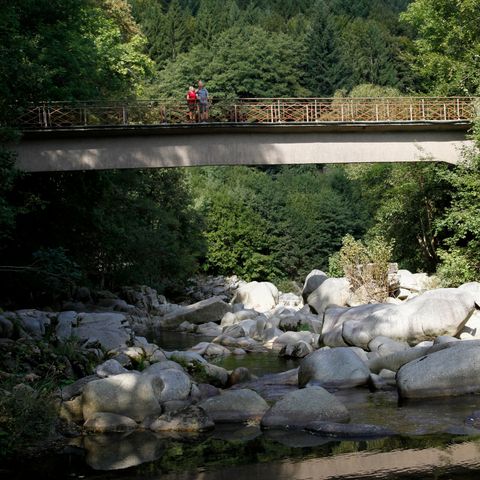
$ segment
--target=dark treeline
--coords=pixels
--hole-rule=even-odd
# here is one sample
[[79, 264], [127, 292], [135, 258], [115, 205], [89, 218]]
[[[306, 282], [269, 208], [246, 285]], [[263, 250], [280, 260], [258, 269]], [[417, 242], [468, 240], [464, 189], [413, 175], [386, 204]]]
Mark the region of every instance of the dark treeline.
[[[21, 174], [13, 169], [14, 157], [7, 149], [0, 150], [0, 276], [3, 304], [45, 304], [68, 294], [75, 283], [112, 289], [128, 283], [147, 283], [173, 295], [194, 272], [238, 274], [247, 279], [299, 280], [313, 267], [328, 269], [330, 256], [336, 252], [347, 232], [364, 239], [380, 236], [394, 243], [394, 259], [410, 270], [438, 271], [447, 286], [478, 278], [480, 270], [480, 170], [478, 158], [473, 155], [457, 169], [441, 165], [370, 165], [342, 167], [212, 168], [185, 170], [94, 172], [59, 174]], [[15, 2], [0, 0], [0, 133], [3, 145], [17, 134], [5, 127], [28, 101], [169, 97], [182, 99], [189, 85], [202, 78], [214, 98], [280, 96], [393, 96], [403, 94], [475, 95], [479, 93], [478, 61], [480, 0], [452, 2], [445, 0], [247, 0], [23, 0]]]

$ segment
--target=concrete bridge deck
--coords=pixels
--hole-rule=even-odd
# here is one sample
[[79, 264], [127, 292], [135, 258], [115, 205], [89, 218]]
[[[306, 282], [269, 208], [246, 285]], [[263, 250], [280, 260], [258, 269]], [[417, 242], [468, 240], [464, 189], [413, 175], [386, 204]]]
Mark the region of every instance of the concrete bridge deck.
[[316, 99], [246, 101], [220, 109], [213, 104], [211, 112], [214, 121], [210, 123], [184, 123], [185, 103], [172, 105], [157, 103], [91, 105], [51, 104], [35, 107], [24, 115], [20, 127], [23, 131], [22, 141], [14, 147], [18, 154], [17, 164], [20, 169], [31, 172], [129, 168], [151, 168], [219, 165], [255, 165], [440, 161], [455, 164], [461, 158], [463, 150], [474, 146], [468, 138], [475, 111], [472, 99], [416, 99], [346, 99], [343, 103], [331, 99], [321, 102]]
[[341, 163], [402, 162], [435, 161], [457, 164], [463, 149], [473, 147], [473, 142], [467, 139], [467, 133], [471, 126], [469, 122], [424, 122], [420, 123], [371, 124], [363, 123], [330, 124], [283, 124], [265, 125], [213, 124], [158, 126], [93, 127], [72, 129], [57, 129], [25, 132], [21, 141], [15, 148], [18, 155], [17, 165], [20, 169], [30, 172], [128, 168], [150, 168], [225, 165], [257, 165]]

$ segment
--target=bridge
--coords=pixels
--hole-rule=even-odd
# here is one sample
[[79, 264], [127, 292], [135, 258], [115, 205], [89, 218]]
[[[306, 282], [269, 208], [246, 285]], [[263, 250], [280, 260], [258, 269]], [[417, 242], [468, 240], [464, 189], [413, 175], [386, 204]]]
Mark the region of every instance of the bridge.
[[151, 168], [219, 165], [245, 165], [331, 163], [409, 162], [430, 161], [458, 163], [463, 150], [473, 146], [467, 135], [478, 113], [478, 98], [394, 97], [390, 98], [302, 98], [279, 99], [267, 98], [212, 102], [209, 109], [210, 118], [208, 123], [189, 122], [186, 101], [157, 100], [122, 102], [49, 102], [31, 106], [19, 114], [15, 124], [23, 133], [21, 141], [13, 148], [18, 152], [17, 164], [20, 169], [31, 172], [129, 168]]

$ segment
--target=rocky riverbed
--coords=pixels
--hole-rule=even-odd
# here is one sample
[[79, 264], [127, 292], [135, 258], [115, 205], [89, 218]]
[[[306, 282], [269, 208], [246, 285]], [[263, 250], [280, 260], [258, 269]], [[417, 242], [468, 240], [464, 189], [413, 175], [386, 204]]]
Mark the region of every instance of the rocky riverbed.
[[[3, 360], [1, 376], [12, 386], [4, 395], [15, 395], [40, 378], [48, 362], [68, 377], [80, 377], [76, 382], [64, 382], [56, 391], [56, 404], [61, 421], [59, 430], [73, 439], [67, 443], [90, 453], [89, 465], [99, 469], [120, 469], [158, 458], [156, 442], [145, 442], [145, 436], [208, 435], [232, 424], [253, 433], [284, 432], [281, 438], [350, 439], [392, 438], [402, 435], [452, 434], [473, 436], [480, 432], [480, 399], [480, 336], [480, 283], [470, 283], [455, 289], [430, 289], [435, 282], [424, 274], [396, 271], [392, 296], [383, 304], [361, 304], [359, 292], [352, 291], [347, 280], [330, 278], [316, 269], [306, 279], [302, 292], [282, 294], [274, 285], [266, 282], [243, 283], [236, 278], [211, 278], [188, 292], [198, 302], [181, 305], [172, 304], [149, 287], [126, 288], [116, 294], [79, 289], [74, 300], [65, 305], [61, 312], [26, 310], [0, 313], [0, 347]], [[244, 358], [260, 356], [289, 358], [299, 367], [264, 377], [242, 365]], [[186, 349], [166, 349], [156, 339], [171, 331], [180, 338], [188, 336], [192, 345]], [[117, 451], [106, 455], [96, 458], [104, 434], [118, 434]], [[150, 445], [142, 455], [132, 455], [127, 443]], [[435, 422], [431, 405], [444, 416]]]

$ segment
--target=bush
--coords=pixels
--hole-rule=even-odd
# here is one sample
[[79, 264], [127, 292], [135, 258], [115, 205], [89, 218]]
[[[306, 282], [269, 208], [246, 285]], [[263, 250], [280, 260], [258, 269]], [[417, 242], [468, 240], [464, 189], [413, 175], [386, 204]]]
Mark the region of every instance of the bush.
[[25, 384], [19, 384], [12, 387], [7, 385], [3, 382], [0, 386], [1, 393], [0, 400], [0, 457], [10, 456], [19, 453], [28, 447], [48, 438], [53, 432], [57, 415], [52, 396], [47, 388], [41, 385], [34, 388]]
[[475, 281], [477, 273], [471, 262], [461, 251], [455, 249], [449, 252], [442, 250], [438, 252], [441, 262], [437, 270], [437, 275], [439, 276], [442, 286], [447, 287], [457, 287], [468, 282]]
[[339, 262], [343, 269], [345, 275], [350, 282], [353, 291], [363, 290], [362, 296], [364, 301], [370, 301], [383, 302], [389, 295], [389, 287], [388, 276], [389, 264], [392, 253], [393, 243], [387, 241], [381, 237], [375, 237], [365, 243], [359, 240], [355, 240], [351, 235], [344, 236], [342, 248], [339, 253]]

